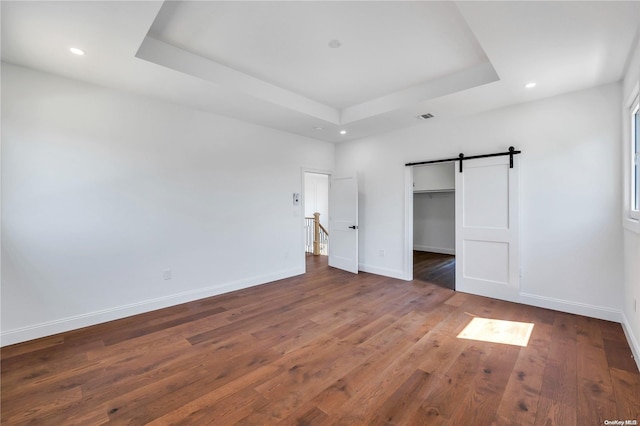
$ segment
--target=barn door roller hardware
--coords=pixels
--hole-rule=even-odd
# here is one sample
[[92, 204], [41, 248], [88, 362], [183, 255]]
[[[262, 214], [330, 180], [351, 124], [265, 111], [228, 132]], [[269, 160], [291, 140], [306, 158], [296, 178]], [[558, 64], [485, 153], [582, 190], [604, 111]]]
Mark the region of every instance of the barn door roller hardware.
[[465, 157], [461, 152], [457, 158], [453, 158], [436, 160], [422, 161], [423, 162], [406, 163], [405, 166], [410, 166], [439, 163], [459, 161], [459, 172], [462, 173], [463, 169], [463, 161], [467, 160], [508, 155], [510, 158], [509, 164], [510, 168], [513, 168], [513, 156], [521, 153], [521, 150], [516, 150], [513, 146], [509, 146], [508, 152], [506, 152], [478, 155]]

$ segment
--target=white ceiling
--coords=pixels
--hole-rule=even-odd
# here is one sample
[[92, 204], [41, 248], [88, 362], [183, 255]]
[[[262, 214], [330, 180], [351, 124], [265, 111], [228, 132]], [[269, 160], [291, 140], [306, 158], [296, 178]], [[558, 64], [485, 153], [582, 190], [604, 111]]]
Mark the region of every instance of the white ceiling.
[[[488, 60], [454, 4], [441, 2], [414, 2], [408, 3], [372, 2], [367, 4], [351, 2], [165, 2], [151, 28], [149, 36], [340, 110], [367, 101], [484, 63]], [[342, 45], [338, 48], [331, 48], [328, 43], [337, 39]]]
[[[620, 80], [640, 27], [640, 2], [403, 2], [399, 1], [255, 2], [208, 2], [110, 1], [42, 2], [2, 1], [2, 60], [101, 85], [129, 91], [327, 141], [336, 142], [372, 135], [411, 125], [428, 125], [415, 117], [426, 112], [434, 114], [436, 120], [550, 96]], [[67, 52], [72, 45], [84, 49], [88, 55], [79, 58]], [[523, 88], [529, 80], [539, 83], [535, 89]], [[331, 40], [340, 40], [340, 48], [330, 48]], [[347, 129], [347, 135], [339, 135], [339, 129]]]

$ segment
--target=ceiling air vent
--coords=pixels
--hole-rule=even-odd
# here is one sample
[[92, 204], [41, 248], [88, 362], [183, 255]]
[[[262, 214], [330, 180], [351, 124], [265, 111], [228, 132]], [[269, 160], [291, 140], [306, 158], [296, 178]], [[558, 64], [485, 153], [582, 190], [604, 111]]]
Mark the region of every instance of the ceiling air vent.
[[430, 113], [426, 113], [419, 116], [417, 117], [420, 119], [427, 120], [425, 119], [433, 118], [434, 116], [434, 115]]

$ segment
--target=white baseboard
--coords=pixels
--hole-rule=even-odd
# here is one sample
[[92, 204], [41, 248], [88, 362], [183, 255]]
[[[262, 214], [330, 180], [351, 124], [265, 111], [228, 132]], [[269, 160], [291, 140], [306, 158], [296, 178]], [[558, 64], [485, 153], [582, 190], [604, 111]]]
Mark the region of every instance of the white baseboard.
[[404, 271], [400, 270], [384, 268], [363, 264], [359, 264], [358, 267], [359, 271], [375, 274], [397, 279], [405, 280], [405, 276]]
[[638, 341], [634, 335], [632, 329], [624, 312], [622, 312], [621, 315], [622, 319], [621, 324], [626, 337], [632, 352], [634, 359], [640, 372], [640, 345]]
[[269, 274], [203, 288], [119, 306], [28, 326], [0, 332], [0, 346], [5, 346], [98, 324], [185, 303], [230, 292], [282, 279], [305, 273], [303, 267], [297, 267]]
[[525, 293], [520, 293], [520, 303], [526, 304], [539, 307], [605, 320], [616, 322], [621, 324], [635, 361], [638, 368], [640, 371], [640, 345], [633, 333], [630, 325], [623, 311], [613, 309], [604, 307], [563, 300]]
[[622, 318], [622, 312], [615, 309], [582, 303], [554, 298], [525, 293], [520, 293], [519, 298], [519, 302], [525, 304], [543, 308], [600, 319], [621, 323]]
[[414, 245], [413, 250], [418, 251], [422, 251], [429, 252], [438, 253], [442, 254], [455, 255], [455, 249], [438, 247], [427, 246], [419, 245]]

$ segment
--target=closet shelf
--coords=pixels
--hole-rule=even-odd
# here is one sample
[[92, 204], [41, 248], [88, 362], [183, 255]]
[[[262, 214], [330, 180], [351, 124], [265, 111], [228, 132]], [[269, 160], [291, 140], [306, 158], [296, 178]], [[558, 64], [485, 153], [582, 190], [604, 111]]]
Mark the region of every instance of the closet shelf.
[[455, 189], [432, 189], [428, 190], [414, 190], [413, 192], [414, 194], [425, 193], [451, 193], [455, 192]]

